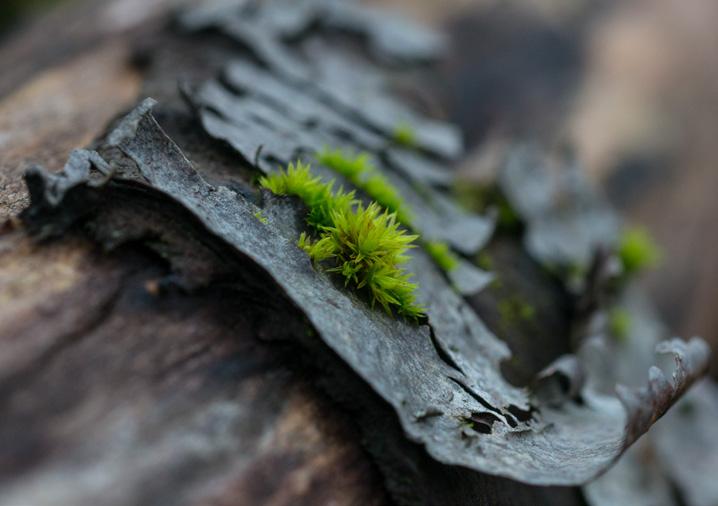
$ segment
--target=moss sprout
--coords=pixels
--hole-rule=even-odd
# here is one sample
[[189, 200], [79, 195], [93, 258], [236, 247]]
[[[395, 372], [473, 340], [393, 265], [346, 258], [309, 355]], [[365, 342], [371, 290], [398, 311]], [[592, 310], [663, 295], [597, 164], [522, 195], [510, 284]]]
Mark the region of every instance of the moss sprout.
[[619, 307], [615, 307], [609, 312], [608, 319], [608, 330], [611, 336], [621, 342], [625, 342], [628, 338], [632, 325], [632, 321], [630, 313], [626, 310]]
[[512, 325], [520, 321], [530, 321], [534, 319], [536, 312], [535, 307], [530, 304], [519, 297], [515, 296], [504, 299], [500, 301], [498, 307], [501, 323], [505, 326]]
[[394, 142], [402, 146], [409, 148], [415, 148], [417, 145], [417, 137], [414, 129], [408, 122], [401, 122], [395, 126], [392, 136]]
[[434, 260], [444, 271], [449, 272], [457, 268], [459, 264], [459, 258], [453, 253], [445, 242], [437, 241], [430, 241], [425, 244], [425, 248], [429, 254]]
[[493, 260], [490, 254], [485, 251], [481, 251], [477, 256], [476, 261], [476, 265], [482, 269], [488, 271], [493, 270]]
[[308, 224], [314, 227], [322, 227], [331, 226], [333, 223], [331, 213], [339, 209], [348, 210], [356, 203], [354, 192], [345, 193], [341, 187], [337, 192], [333, 191], [334, 181], [327, 183], [323, 182], [319, 177], [312, 175], [309, 165], [299, 162], [295, 164], [290, 164], [286, 171], [281, 171], [260, 179], [260, 185], [276, 194], [296, 196], [305, 203], [309, 211], [307, 219]]
[[338, 149], [324, 149], [317, 154], [317, 161], [324, 166], [333, 170], [346, 178], [356, 187], [363, 191], [373, 200], [392, 213], [396, 213], [398, 221], [407, 226], [411, 226], [412, 218], [411, 214], [403, 199], [396, 188], [372, 165], [368, 154], [362, 153], [353, 155]]
[[286, 171], [281, 171], [261, 179], [260, 184], [274, 193], [299, 197], [309, 209], [307, 221], [312, 228], [312, 233], [302, 233], [298, 241], [299, 245], [317, 265], [323, 264], [327, 270], [343, 277], [346, 286], [352, 286], [356, 289], [367, 291], [371, 297], [372, 305], [378, 303], [389, 313], [395, 312], [406, 317], [416, 319], [424, 316], [424, 311], [415, 301], [416, 285], [410, 282], [410, 274], [402, 267], [408, 260], [407, 252], [419, 236], [409, 234], [400, 226], [395, 212], [390, 212], [375, 202], [365, 205], [355, 199], [353, 191], [348, 193], [341, 188], [333, 191], [334, 181], [325, 182], [311, 173], [309, 166], [299, 162], [289, 166]]
[[493, 208], [497, 210], [497, 224], [500, 231], [511, 232], [517, 230], [521, 225], [521, 221], [520, 217], [503, 194], [498, 187], [494, 185], [480, 184], [470, 181], [459, 179], [454, 186], [454, 194], [458, 203], [467, 210], [479, 213], [485, 213], [488, 209]]
[[268, 220], [263, 214], [261, 210], [260, 210], [255, 213], [254, 212], [254, 217], [259, 221], [265, 225], [268, 225], [269, 221]]
[[654, 267], [659, 263], [661, 256], [660, 250], [646, 230], [639, 228], [629, 228], [623, 232], [618, 249], [618, 254], [623, 266], [625, 274], [630, 276], [647, 268]]

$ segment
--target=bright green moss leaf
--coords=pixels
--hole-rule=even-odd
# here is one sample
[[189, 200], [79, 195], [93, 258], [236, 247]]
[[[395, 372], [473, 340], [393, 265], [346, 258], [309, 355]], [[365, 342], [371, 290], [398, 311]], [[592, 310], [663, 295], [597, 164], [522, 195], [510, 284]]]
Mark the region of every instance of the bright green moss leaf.
[[416, 133], [413, 127], [409, 124], [405, 122], [400, 122], [395, 128], [392, 136], [394, 141], [398, 144], [405, 147], [410, 148], [415, 148], [417, 145]]
[[533, 305], [516, 296], [504, 299], [500, 301], [498, 306], [501, 323], [506, 326], [514, 324], [521, 321], [530, 321], [535, 317], [536, 311]]
[[459, 258], [453, 253], [445, 242], [435, 241], [431, 241], [425, 244], [425, 247], [427, 251], [434, 260], [444, 271], [448, 272], [453, 270], [459, 266]]
[[632, 321], [630, 313], [626, 310], [617, 306], [611, 310], [608, 316], [608, 328], [610, 335], [619, 341], [623, 342], [627, 340], [632, 326]]
[[254, 213], [255, 218], [265, 225], [268, 225], [268, 219], [263, 215], [261, 211], [256, 211], [258, 212]]
[[620, 258], [626, 275], [631, 275], [647, 268], [654, 267], [659, 263], [661, 256], [660, 250], [651, 237], [645, 229], [637, 228], [631, 228], [624, 231], [619, 244], [618, 254]]

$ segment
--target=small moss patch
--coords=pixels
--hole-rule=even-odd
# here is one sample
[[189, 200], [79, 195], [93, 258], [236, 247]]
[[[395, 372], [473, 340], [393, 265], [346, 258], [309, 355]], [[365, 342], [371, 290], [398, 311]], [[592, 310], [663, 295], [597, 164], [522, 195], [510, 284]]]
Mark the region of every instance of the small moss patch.
[[518, 229], [521, 224], [521, 219], [500, 190], [494, 185], [483, 185], [468, 181], [462, 180], [458, 180], [454, 186], [454, 193], [458, 203], [467, 210], [479, 213], [484, 213], [490, 208], [496, 209], [497, 213], [497, 226], [500, 231], [510, 232]]
[[[409, 208], [397, 189], [372, 165], [369, 155], [365, 153], [352, 154], [338, 149], [325, 149], [316, 154], [317, 161], [324, 166], [333, 170], [346, 178], [356, 187], [368, 195], [371, 199], [390, 212], [396, 214], [396, 219], [400, 224], [411, 228], [413, 219]], [[446, 272], [453, 271], [459, 264], [459, 259], [451, 250], [448, 244], [441, 241], [431, 241], [421, 244], [437, 264]]]
[[339, 149], [325, 149], [316, 154], [317, 161], [322, 165], [333, 170], [346, 178], [356, 187], [364, 192], [373, 200], [392, 213], [396, 213], [398, 219], [403, 225], [411, 226], [412, 218], [411, 214], [403, 199], [396, 188], [372, 165], [368, 154], [364, 153], [353, 154], [345, 152]]
[[609, 312], [608, 319], [608, 330], [611, 336], [620, 342], [624, 342], [627, 340], [631, 330], [632, 324], [632, 319], [630, 313], [626, 310], [619, 307], [615, 307]]
[[478, 254], [476, 258], [476, 262], [477, 266], [484, 270], [489, 271], [493, 270], [493, 260], [488, 252], [483, 251]]
[[624, 269], [624, 273], [628, 276], [633, 275], [645, 269], [657, 266], [660, 261], [661, 255], [660, 250], [647, 231], [641, 228], [631, 228], [624, 231], [621, 238], [618, 250], [618, 254]]
[[346, 193], [343, 189], [333, 190], [334, 181], [325, 182], [311, 173], [309, 166], [299, 162], [289, 166], [286, 171], [281, 171], [261, 179], [260, 185], [277, 194], [297, 196], [306, 204], [309, 210], [307, 221], [312, 229], [311, 233], [301, 233], [298, 244], [316, 264], [325, 266], [327, 270], [343, 277], [345, 285], [370, 293], [372, 305], [379, 303], [390, 315], [394, 312], [413, 319], [424, 317], [424, 310], [415, 302], [417, 285], [410, 282], [411, 275], [402, 267], [408, 260], [407, 252], [419, 236], [409, 234], [399, 226], [396, 213], [390, 213], [374, 201], [366, 206], [354, 198], [354, 192]]
[[414, 129], [408, 122], [400, 122], [395, 128], [392, 135], [394, 142], [399, 145], [409, 148], [416, 148], [417, 144], [417, 137]]
[[459, 264], [459, 258], [454, 254], [446, 243], [441, 241], [430, 241], [425, 244], [425, 248], [429, 254], [434, 260], [444, 271], [449, 272], [457, 268]]
[[509, 326], [522, 321], [529, 321], [533, 320], [536, 314], [535, 308], [530, 304], [519, 297], [513, 296], [500, 301], [498, 307], [500, 317], [502, 325]]

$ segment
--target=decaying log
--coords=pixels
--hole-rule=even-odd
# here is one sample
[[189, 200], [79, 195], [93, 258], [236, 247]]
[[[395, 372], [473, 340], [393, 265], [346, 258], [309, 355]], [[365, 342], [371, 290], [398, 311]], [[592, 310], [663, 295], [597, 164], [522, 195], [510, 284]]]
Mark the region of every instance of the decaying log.
[[[269, 170], [285, 145], [245, 145], [208, 126], [208, 119], [223, 115], [217, 97], [233, 108], [241, 85], [222, 72], [238, 52], [238, 32], [256, 37], [253, 56], [281, 75], [295, 78], [298, 70], [248, 25], [190, 33], [162, 24], [161, 17], [135, 19], [67, 36], [63, 63], [51, 69], [23, 65], [0, 83], [3, 91], [23, 84], [0, 101], [0, 141], [3, 147], [0, 211], [9, 218], [0, 237], [0, 410], [0, 503], [9, 505], [82, 504], [294, 504], [584, 504], [584, 496], [578, 487], [535, 486], [501, 477], [511, 475], [533, 483], [578, 485], [602, 470], [655, 421], [705, 368], [703, 352], [685, 353], [685, 374], [668, 387], [657, 379], [649, 390], [626, 392], [629, 433], [604, 455], [605, 465], [588, 464], [577, 476], [556, 474], [516, 461], [516, 475], [507, 466], [443, 454], [455, 435], [444, 424], [433, 433], [439, 442], [432, 446], [425, 428], [409, 433], [401, 406], [392, 403], [377, 378], [367, 378], [362, 363], [335, 345], [317, 317], [248, 246], [232, 242], [232, 232], [251, 230], [246, 221], [223, 236], [210, 197], [193, 201], [191, 193], [223, 191], [221, 203], [242, 202], [233, 215], [256, 202], [249, 183], [258, 172]], [[471, 297], [445, 296], [475, 313], [510, 346], [514, 356], [500, 367], [518, 393], [556, 359], [572, 352], [574, 299], [514, 232], [499, 232], [484, 249], [501, 281]], [[464, 434], [472, 442], [486, 421], [520, 425], [514, 438], [551, 435], [555, 421], [535, 430], [540, 409], [489, 405], [473, 384], [454, 387], [485, 406]], [[122, 13], [123, 3], [86, 3], [47, 23], [88, 22], [113, 7]], [[370, 49], [400, 60], [411, 51], [432, 51], [409, 36], [405, 46], [377, 35]], [[470, 259], [484, 240], [471, 236], [467, 245], [437, 222], [435, 231]], [[437, 132], [422, 147], [426, 159], [458, 156]], [[21, 177], [31, 162], [58, 171], [72, 148], [82, 146], [96, 151], [76, 151], [59, 179], [39, 167], [29, 170], [26, 183], [33, 195], [31, 206]], [[297, 211], [264, 201], [272, 225], [296, 216]], [[507, 300], [535, 308], [529, 317], [502, 318]], [[433, 351], [450, 366], [457, 351], [444, 349], [431, 330]], [[161, 104], [150, 113], [148, 103], [126, 116], [144, 96], [152, 96]], [[183, 27], [213, 19], [201, 11], [195, 18], [179, 18]], [[411, 174], [443, 184], [432, 169], [421, 168]], [[356, 28], [339, 15], [325, 30]], [[46, 55], [51, 43], [36, 35], [37, 54]], [[216, 85], [231, 90], [227, 96], [202, 93]], [[0, 64], [25, 55], [12, 47]], [[445, 415], [425, 410], [416, 419], [433, 419]], [[296, 20], [289, 16], [278, 27], [290, 30]], [[378, 18], [366, 17], [361, 34]], [[585, 401], [573, 398], [577, 411]]]

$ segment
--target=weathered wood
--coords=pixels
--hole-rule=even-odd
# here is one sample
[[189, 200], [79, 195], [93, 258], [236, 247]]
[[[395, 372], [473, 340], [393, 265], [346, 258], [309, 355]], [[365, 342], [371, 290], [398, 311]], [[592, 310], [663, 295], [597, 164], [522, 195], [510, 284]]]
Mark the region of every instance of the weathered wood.
[[[162, 288], [167, 266], [144, 250], [130, 247], [107, 256], [81, 236], [36, 245], [9, 224], [2, 234], [0, 332], [3, 347], [0, 380], [2, 458], [0, 480], [3, 504], [161, 504], [384, 504], [389, 502], [380, 478], [351, 419], [323, 398], [299, 366], [288, 367], [283, 345], [260, 343], [257, 338], [267, 324], [251, 299], [208, 289], [189, 295]], [[15, 215], [28, 203], [21, 174], [30, 161], [59, 169], [70, 149], [87, 144], [113, 116], [127, 107], [140, 92], [141, 74], [130, 63], [131, 49], [123, 33], [109, 39], [82, 39], [53, 69], [40, 65], [6, 77], [7, 88], [25, 78], [27, 82], [0, 101], [3, 143], [1, 204], [4, 217]], [[418, 447], [408, 449], [399, 444], [381, 466], [396, 483], [402, 483], [407, 501], [421, 493], [429, 504], [527, 504], [577, 504], [576, 490], [540, 489], [437, 465]], [[364, 416], [373, 417], [383, 441], [402, 440], [399, 427], [385, 427], [389, 411], [368, 394]], [[157, 96], [172, 75], [148, 80], [145, 89]], [[235, 161], [230, 155], [217, 164], [218, 149], [207, 163], [219, 174]], [[206, 160], [209, 155], [189, 142], [183, 146], [196, 162]], [[438, 477], [417, 489], [410, 472]], [[396, 452], [406, 452], [406, 468], [396, 467]], [[38, 39], [37, 54], [47, 52], [49, 42]], [[70, 15], [88, 19], [91, 12], [72, 11]], [[169, 56], [154, 72], [173, 65]], [[375, 438], [374, 455], [383, 452]], [[182, 131], [181, 122], [165, 126]]]
[[[307, 328], [285, 301], [261, 291], [271, 284], [246, 265], [224, 262], [218, 246], [189, 221], [179, 222], [163, 206], [144, 201], [145, 228], [162, 240], [164, 233], [196, 242], [198, 254], [181, 267], [194, 271], [192, 278], [216, 282], [208, 286], [179, 287], [165, 260], [136, 243], [110, 253], [99, 251], [81, 226], [59, 241], [39, 244], [28, 240], [23, 230], [8, 224], [0, 239], [0, 342], [7, 353], [0, 357], [0, 442], [7, 451], [0, 455], [0, 498], [4, 504], [357, 504], [507, 504], [583, 504], [578, 489], [533, 487], [437, 463], [420, 447], [406, 441], [394, 412], [339, 360], [327, 360], [326, 350], [303, 351], [291, 343]], [[0, 129], [8, 154], [1, 164], [0, 212], [12, 217], [28, 202], [19, 176], [29, 158], [57, 169], [70, 148], [89, 143], [112, 117], [126, 109], [140, 94], [161, 98], [165, 106], [157, 119], [210, 180], [220, 182], [242, 171], [235, 154], [201, 134], [183, 109], [175, 89], [178, 76], [204, 80], [215, 73], [229, 44], [218, 40], [210, 53], [193, 47], [194, 43], [148, 25], [128, 31], [88, 32], [72, 44], [59, 66], [46, 71], [28, 65], [5, 82], [20, 82], [39, 70], [39, 74], [0, 102]], [[549, 362], [569, 349], [565, 296], [523, 252], [515, 238], [499, 237], [488, 249], [503, 284], [471, 301], [490, 326], [516, 349], [515, 362], [506, 366], [515, 383], [524, 384]], [[98, 207], [103, 234], [112, 234], [112, 225], [139, 216], [138, 202], [112, 193], [114, 201]], [[500, 299], [514, 297], [535, 307], [535, 313], [517, 324], [501, 318]], [[225, 277], [247, 283], [240, 290], [216, 281]], [[144, 36], [149, 52], [143, 52], [127, 39]], [[69, 11], [88, 22], [99, 10]]]
[[1, 418], [0, 490], [3, 504], [362, 504], [385, 504], [381, 481], [359, 444], [355, 427], [297, 374], [283, 365], [282, 350], [259, 343], [256, 337], [261, 322], [246, 300], [226, 296], [221, 289], [210, 289], [191, 295], [162, 291], [157, 282], [167, 273], [162, 261], [130, 248], [107, 257], [85, 240], [70, 238], [47, 245], [31, 244], [18, 233], [2, 237], [2, 304], [0, 331], [4, 347], [0, 393]]
[[[3, 350], [0, 362], [0, 402], [3, 411], [0, 492], [3, 504], [269, 504], [386, 504], [381, 480], [360, 445], [354, 427], [302, 378], [282, 365], [281, 352], [257, 343], [254, 313], [236, 298], [225, 308], [221, 293], [159, 295], [158, 282], [166, 268], [147, 253], [127, 251], [108, 258], [83, 238], [68, 238], [52, 244], [37, 245], [25, 238], [22, 231], [4, 231], [1, 241], [0, 303], [0, 338]], [[87, 3], [40, 21], [2, 48], [0, 60], [4, 69], [1, 86], [0, 217], [4, 220], [28, 205], [22, 175], [29, 161], [60, 169], [71, 148], [86, 145], [112, 118], [138, 98], [142, 77], [132, 65], [128, 32], [77, 27], [96, 27], [94, 20], [102, 11], [121, 8], [121, 4]]]

